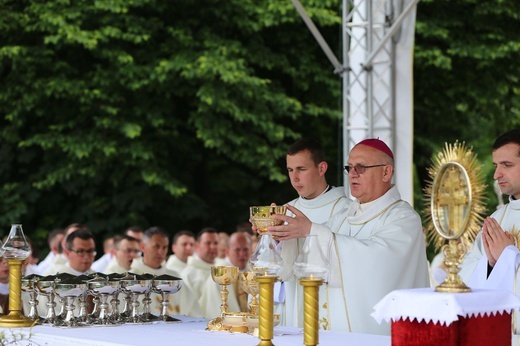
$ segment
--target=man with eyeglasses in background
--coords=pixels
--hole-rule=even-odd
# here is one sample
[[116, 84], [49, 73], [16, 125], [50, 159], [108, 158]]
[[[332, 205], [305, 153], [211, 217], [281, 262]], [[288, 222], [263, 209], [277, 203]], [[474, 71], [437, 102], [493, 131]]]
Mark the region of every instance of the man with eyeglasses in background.
[[139, 240], [127, 235], [122, 236], [116, 235], [114, 237], [114, 241], [115, 253], [114, 257], [102, 273], [108, 274], [115, 273], [122, 273], [129, 272], [133, 261], [135, 258], [140, 257], [140, 253]]
[[57, 265], [54, 269], [56, 273], [69, 273], [77, 276], [85, 274], [90, 274], [94, 272], [91, 267], [96, 255], [95, 246], [95, 242], [93, 234], [89, 230], [83, 229], [78, 229], [69, 234], [66, 239], [63, 251], [68, 260], [66, 263]]
[[64, 251], [66, 245], [66, 240], [69, 235], [77, 230], [89, 230], [87, 226], [83, 224], [79, 223], [72, 223], [66, 227], [64, 231], [64, 235], [61, 240], [58, 246], [58, 253], [54, 257], [52, 261], [43, 272], [44, 276], [57, 274], [57, 269], [64, 265], [69, 261]]
[[[288, 208], [294, 216], [276, 215], [272, 217], [285, 221], [284, 225], [268, 227], [269, 233], [283, 241], [298, 238], [303, 238], [310, 234], [318, 236], [320, 246], [329, 262], [328, 285], [332, 287], [341, 287], [343, 295], [341, 300], [325, 301], [325, 305], [339, 307], [330, 311], [331, 318], [330, 325], [332, 330], [343, 330], [357, 333], [380, 334], [390, 334], [390, 325], [384, 321], [380, 326], [371, 316], [374, 305], [390, 292], [397, 289], [429, 287], [429, 278], [425, 244], [420, 216], [409, 204], [402, 200], [397, 188], [392, 182], [394, 170], [394, 155], [388, 146], [380, 139], [366, 139], [357, 144], [351, 151], [345, 169], [349, 179], [350, 192], [355, 199], [349, 207], [336, 214], [325, 224], [313, 223], [298, 209], [288, 204]], [[286, 267], [294, 263], [285, 263]]]

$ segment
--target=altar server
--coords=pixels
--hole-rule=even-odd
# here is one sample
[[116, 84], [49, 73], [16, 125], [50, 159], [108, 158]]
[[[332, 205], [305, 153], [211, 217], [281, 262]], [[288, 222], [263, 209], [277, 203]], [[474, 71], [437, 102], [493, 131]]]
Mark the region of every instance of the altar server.
[[[287, 169], [291, 184], [299, 196], [287, 204], [297, 208], [313, 222], [321, 224], [327, 222], [334, 214], [349, 206], [350, 200], [345, 195], [344, 187], [335, 187], [328, 184], [326, 178], [328, 167], [325, 154], [320, 142], [313, 138], [304, 137], [291, 145], [287, 150], [286, 161]], [[303, 290], [296, 277], [292, 273], [291, 266], [285, 266], [286, 270], [279, 275], [284, 281], [275, 285], [275, 289], [282, 290], [275, 295], [281, 301], [280, 296], [285, 297], [285, 302], [278, 302], [276, 311], [281, 313], [282, 324], [295, 327], [303, 327]], [[293, 263], [302, 247], [304, 239], [296, 238], [280, 242], [279, 247], [284, 263]], [[331, 288], [327, 285], [322, 285], [320, 289], [320, 300], [324, 303], [327, 296], [342, 299], [341, 288]], [[320, 325], [322, 329], [330, 329], [329, 305], [321, 304]], [[336, 305], [334, 309], [339, 309]]]
[[[500, 189], [504, 194], [509, 195], [509, 202], [485, 219], [481, 231], [477, 236], [472, 249], [462, 262], [460, 277], [472, 288], [495, 289], [511, 291], [520, 296], [519, 288], [520, 278], [518, 274], [520, 262], [520, 253], [518, 247], [518, 233], [520, 229], [520, 128], [510, 131], [498, 137], [492, 147], [492, 157], [495, 168], [494, 177], [498, 182]], [[517, 318], [517, 324], [513, 326], [514, 334], [520, 334], [520, 325]]]
[[104, 239], [103, 244], [103, 248], [104, 254], [97, 260], [93, 263], [91, 268], [96, 272], [104, 272], [107, 267], [115, 257], [115, 240], [113, 235]]

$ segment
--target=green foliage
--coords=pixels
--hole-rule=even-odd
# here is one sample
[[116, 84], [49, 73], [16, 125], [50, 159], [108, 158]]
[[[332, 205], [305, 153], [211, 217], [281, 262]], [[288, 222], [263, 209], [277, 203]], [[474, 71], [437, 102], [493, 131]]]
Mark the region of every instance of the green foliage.
[[483, 166], [488, 187], [488, 210], [493, 212], [497, 200], [492, 188], [493, 182], [493, 167], [491, 163], [491, 146], [496, 137], [510, 129], [520, 126], [520, 64], [520, 37], [517, 32], [520, 25], [520, 3], [515, 0], [485, 2], [470, 0], [449, 1], [445, 0], [422, 1], [418, 4], [415, 47], [414, 76], [415, 117], [414, 126], [414, 161], [418, 169], [419, 181], [424, 182], [427, 177], [427, 170], [433, 154], [443, 149], [445, 142], [452, 143], [456, 140], [463, 141], [473, 148]]
[[[330, 161], [329, 182], [341, 184], [341, 82], [289, 1], [215, 0], [54, 0], [0, 0], [0, 226], [7, 230], [10, 223], [23, 222], [25, 232], [41, 243], [50, 229], [74, 222], [86, 223], [96, 232], [117, 233], [130, 224], [159, 225], [172, 232], [184, 228], [195, 230], [211, 225], [231, 232], [238, 223], [247, 220], [248, 205], [273, 202], [282, 203], [295, 196], [285, 174], [285, 148], [301, 135], [314, 135], [322, 140]], [[472, 0], [423, 0], [418, 5], [416, 33], [414, 103], [414, 160], [419, 184], [425, 181], [432, 154], [442, 149], [445, 142], [464, 141], [475, 149], [491, 182], [490, 145], [497, 135], [520, 124], [519, 39], [520, 2], [513, 0], [486, 2]], [[331, 0], [301, 1], [330, 44], [338, 52], [341, 4]], [[490, 187], [490, 210], [496, 200]]]
[[[28, 0], [0, 0], [0, 224], [6, 231], [10, 222], [22, 222], [29, 236], [45, 238], [45, 231], [74, 222], [86, 223], [96, 232], [118, 233], [131, 224], [160, 225], [172, 232], [185, 227], [196, 231], [203, 226], [215, 226], [230, 231], [240, 222], [248, 220], [248, 205], [273, 202], [282, 203], [295, 196], [284, 170], [286, 147], [301, 135], [313, 135], [323, 139], [333, 156], [337, 152], [340, 82], [290, 2], [239, 0], [220, 1], [162, 0], [70, 0], [50, 1]], [[335, 33], [340, 20], [338, 4], [328, 1], [306, 1], [305, 8], [325, 33]]]

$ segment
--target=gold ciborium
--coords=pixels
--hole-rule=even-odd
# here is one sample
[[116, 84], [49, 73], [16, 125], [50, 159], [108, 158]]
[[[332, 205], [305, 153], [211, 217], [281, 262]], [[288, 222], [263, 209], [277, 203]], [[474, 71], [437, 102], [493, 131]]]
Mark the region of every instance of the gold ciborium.
[[225, 330], [227, 331], [231, 329], [231, 326], [225, 325], [223, 322], [222, 315], [228, 312], [227, 300], [229, 292], [226, 286], [235, 282], [238, 278], [238, 267], [234, 266], [211, 266], [211, 276], [214, 282], [221, 285], [221, 315], [215, 318], [208, 322], [207, 328], [210, 330], [214, 330], [218, 331]]
[[250, 206], [250, 217], [251, 221], [261, 235], [268, 234], [267, 228], [270, 226], [282, 225], [283, 221], [272, 218], [272, 215], [276, 214], [280, 214], [285, 215], [288, 207], [284, 206], [270, 205], [272, 206]]
[[243, 291], [250, 295], [251, 295], [251, 300], [249, 306], [250, 313], [254, 315], [258, 315], [259, 311], [258, 304], [259, 284], [256, 280], [256, 274], [251, 271], [247, 271], [240, 274], [240, 278], [239, 282]]
[[[460, 270], [459, 267], [470, 243], [473, 241], [480, 228], [480, 223], [482, 219], [482, 215], [485, 210], [483, 203], [483, 192], [485, 188], [481, 174], [482, 170], [472, 150], [465, 147], [464, 143], [457, 142], [453, 145], [446, 144], [444, 151], [438, 154], [434, 160], [434, 164], [429, 170], [429, 176], [434, 180], [426, 186], [425, 193], [430, 206], [426, 213], [429, 223], [427, 227], [430, 236], [434, 241], [437, 248], [441, 247], [445, 258], [444, 262], [448, 276], [443, 283], [434, 289], [438, 292], [461, 293], [470, 291], [458, 274]], [[442, 245], [448, 240], [448, 244]]]

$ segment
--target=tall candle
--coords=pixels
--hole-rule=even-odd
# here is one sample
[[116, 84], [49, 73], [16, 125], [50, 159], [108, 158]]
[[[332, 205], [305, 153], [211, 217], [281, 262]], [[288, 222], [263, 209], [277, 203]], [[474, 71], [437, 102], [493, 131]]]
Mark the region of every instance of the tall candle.
[[274, 312], [274, 300], [273, 296], [274, 292], [274, 284], [277, 280], [277, 276], [266, 275], [264, 276], [257, 276], [256, 279], [259, 283], [259, 294], [260, 298], [259, 305], [259, 337], [260, 341], [259, 346], [273, 346], [272, 340], [274, 324], [273, 326]]
[[301, 278], [300, 283], [304, 289], [304, 345], [309, 346], [314, 346], [318, 344], [319, 338], [318, 330], [319, 332], [319, 286], [323, 283], [323, 279], [319, 278], [314, 278], [312, 273], [309, 278]]

